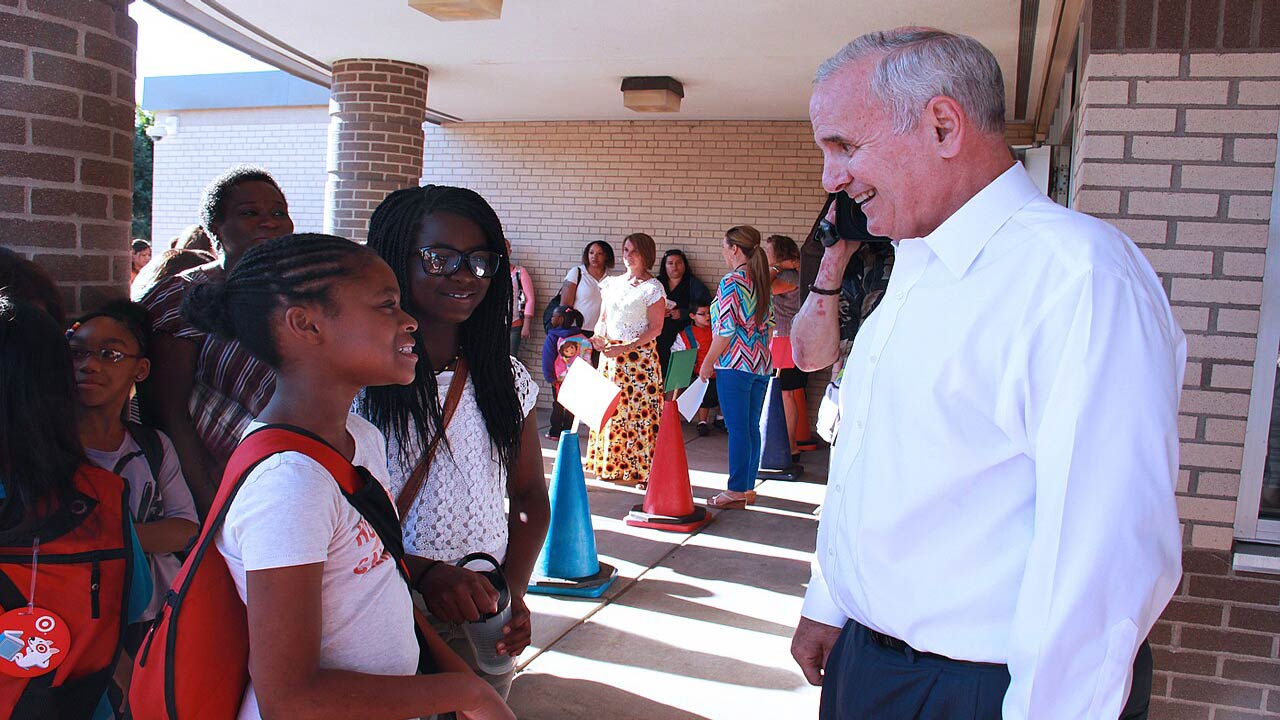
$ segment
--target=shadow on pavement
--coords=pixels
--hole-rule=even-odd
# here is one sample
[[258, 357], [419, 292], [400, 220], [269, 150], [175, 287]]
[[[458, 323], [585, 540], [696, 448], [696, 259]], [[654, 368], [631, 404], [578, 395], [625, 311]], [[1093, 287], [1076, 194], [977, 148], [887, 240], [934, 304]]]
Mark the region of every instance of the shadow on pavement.
[[642, 578], [631, 585], [627, 591], [614, 599], [613, 604], [648, 610], [659, 610], [664, 614], [788, 638], [792, 636], [794, 627], [692, 601], [685, 598], [713, 598], [713, 593], [692, 585], [670, 581]]
[[600, 682], [533, 673], [521, 673], [514, 679], [509, 706], [521, 720], [596, 720], [600, 718], [615, 718], [619, 720], [710, 720], [703, 716], [678, 709]]

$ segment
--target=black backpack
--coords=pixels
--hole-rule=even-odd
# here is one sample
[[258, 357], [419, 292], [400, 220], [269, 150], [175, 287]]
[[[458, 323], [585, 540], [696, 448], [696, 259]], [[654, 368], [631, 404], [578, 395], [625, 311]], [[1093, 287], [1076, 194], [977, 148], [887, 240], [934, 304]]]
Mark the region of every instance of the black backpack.
[[[552, 318], [556, 309], [562, 307], [561, 302], [563, 287], [562, 282], [562, 289], [553, 296], [544, 310], [542, 320], [545, 333], [549, 333], [552, 327]], [[581, 279], [581, 266], [579, 266], [578, 282], [580, 285]]]
[[147, 520], [148, 508], [157, 502], [164, 451], [159, 432], [154, 428], [129, 421], [125, 423], [126, 429], [140, 450], [121, 457], [110, 471], [114, 474], [119, 475], [128, 462], [141, 455], [147, 464], [153, 480], [150, 492], [144, 492], [139, 505], [140, 511], [138, 521]]

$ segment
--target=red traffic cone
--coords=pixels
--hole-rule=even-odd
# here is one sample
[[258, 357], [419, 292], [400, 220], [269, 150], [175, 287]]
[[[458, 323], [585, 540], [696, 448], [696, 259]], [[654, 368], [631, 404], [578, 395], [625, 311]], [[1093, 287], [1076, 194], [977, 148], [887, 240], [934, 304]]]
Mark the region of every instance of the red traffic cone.
[[694, 505], [678, 407], [674, 400], [666, 400], [664, 404], [652, 463], [643, 504], [634, 506], [625, 521], [627, 525], [677, 532], [691, 533], [711, 521], [713, 516], [704, 508]]

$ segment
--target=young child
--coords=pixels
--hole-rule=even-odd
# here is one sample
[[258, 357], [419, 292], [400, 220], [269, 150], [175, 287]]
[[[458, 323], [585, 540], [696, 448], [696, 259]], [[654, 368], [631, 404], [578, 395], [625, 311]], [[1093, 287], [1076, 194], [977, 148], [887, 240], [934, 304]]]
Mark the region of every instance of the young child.
[[[286, 452], [267, 458], [248, 473], [215, 540], [247, 609], [251, 678], [238, 720], [272, 717], [395, 719], [458, 711], [470, 719], [514, 718], [495, 692], [437, 642], [431, 653], [440, 666], [463, 670], [416, 677], [419, 658], [410, 593], [390, 552], [320, 464], [302, 453]], [[411, 383], [418, 358], [414, 351], [416, 322], [400, 308], [400, 290], [393, 271], [367, 247], [330, 235], [300, 234], [281, 237], [250, 248], [222, 280], [195, 285], [184, 300], [182, 314], [198, 329], [238, 343], [275, 372], [275, 394], [245, 434], [267, 424], [288, 424], [317, 435], [388, 488], [384, 439], [375, 427], [348, 410], [364, 385]], [[425, 569], [420, 562], [409, 565], [414, 577]]]
[[136, 383], [146, 379], [150, 371], [149, 348], [149, 321], [144, 307], [121, 299], [81, 318], [67, 335], [75, 372], [77, 430], [88, 461], [125, 479], [129, 487], [130, 512], [142, 549], [147, 555], [154, 590], [143, 615], [127, 629], [117, 684], [125, 689], [133, 657], [181, 565], [174, 553], [185, 549], [198, 530], [198, 517], [171, 440], [159, 430], [125, 422], [127, 405]]
[[[547, 334], [542, 353], [542, 364], [544, 379], [554, 387], [555, 395], [558, 399], [560, 387], [571, 363], [579, 357], [585, 357], [589, 363], [591, 349], [588, 337], [582, 329], [583, 317], [577, 310], [561, 308], [556, 309], [552, 316], [552, 328]], [[561, 433], [572, 425], [573, 417], [557, 400], [553, 405], [547, 439], [557, 440]]]
[[[700, 368], [710, 348], [713, 337], [710, 308], [709, 304], [702, 303], [695, 306], [691, 314], [692, 324], [681, 331], [678, 341], [683, 343], [683, 349], [694, 348], [698, 351], [694, 367]], [[714, 373], [709, 380], [707, 389], [695, 419], [698, 435], [705, 437], [711, 432], [709, 423], [711, 410], [718, 408], [718, 401]]]
[[[402, 507], [402, 526], [405, 551], [430, 563], [417, 582], [423, 606], [439, 632], [464, 659], [475, 660], [462, 626], [497, 610], [498, 592], [485, 576], [455, 563], [473, 552], [484, 552], [500, 563], [510, 590], [511, 620], [502, 638], [485, 651], [504, 656], [518, 655], [530, 642], [531, 616], [523, 598], [548, 526], [550, 513], [535, 411], [538, 389], [524, 365], [508, 354], [512, 287], [507, 272], [506, 245], [499, 216], [479, 194], [464, 188], [431, 185], [392, 192], [371, 216], [368, 243], [394, 270], [402, 288], [401, 303], [417, 322], [418, 362], [412, 386], [370, 387], [365, 394], [361, 412], [387, 435], [393, 490]], [[515, 674], [513, 664], [503, 671], [481, 675], [505, 697]]]

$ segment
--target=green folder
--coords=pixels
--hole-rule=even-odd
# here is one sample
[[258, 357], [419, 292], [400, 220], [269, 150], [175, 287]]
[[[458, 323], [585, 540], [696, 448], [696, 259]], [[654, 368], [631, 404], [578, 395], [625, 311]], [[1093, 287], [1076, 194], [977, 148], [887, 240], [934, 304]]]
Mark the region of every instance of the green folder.
[[687, 387], [692, 383], [694, 367], [697, 356], [697, 348], [674, 351], [671, 353], [667, 370], [665, 374], [664, 392], [669, 392]]

